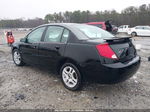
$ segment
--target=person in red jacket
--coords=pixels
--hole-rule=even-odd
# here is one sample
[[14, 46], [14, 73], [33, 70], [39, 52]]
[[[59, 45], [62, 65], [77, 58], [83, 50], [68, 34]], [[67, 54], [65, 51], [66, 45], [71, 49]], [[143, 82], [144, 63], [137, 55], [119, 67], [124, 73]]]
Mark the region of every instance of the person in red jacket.
[[14, 39], [12, 32], [10, 31], [11, 32], [6, 32], [7, 41], [8, 45], [9, 45], [13, 44], [15, 40]]

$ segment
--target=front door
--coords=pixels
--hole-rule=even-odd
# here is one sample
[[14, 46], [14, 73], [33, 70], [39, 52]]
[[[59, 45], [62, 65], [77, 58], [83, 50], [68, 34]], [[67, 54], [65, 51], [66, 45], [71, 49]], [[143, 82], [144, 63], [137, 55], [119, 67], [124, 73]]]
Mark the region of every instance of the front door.
[[145, 35], [144, 27], [142, 26], [138, 26], [135, 28], [136, 30], [137, 35], [141, 35], [139, 36], [144, 35]]
[[41, 40], [43, 33], [46, 27], [42, 27], [38, 28], [34, 30], [29, 34], [28, 34], [26, 38], [26, 42], [20, 46], [20, 50], [22, 55], [23, 60], [28, 63], [33, 64], [39, 64], [38, 57], [38, 50], [39, 44]]

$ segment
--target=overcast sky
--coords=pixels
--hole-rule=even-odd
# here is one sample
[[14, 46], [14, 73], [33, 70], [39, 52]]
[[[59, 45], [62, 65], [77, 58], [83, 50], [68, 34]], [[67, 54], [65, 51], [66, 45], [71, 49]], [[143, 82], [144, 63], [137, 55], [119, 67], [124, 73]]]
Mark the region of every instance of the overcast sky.
[[0, 0], [0, 19], [11, 19], [20, 18], [24, 17], [25, 19], [39, 17], [44, 18], [45, 15], [49, 13], [59, 12], [61, 11], [63, 12], [67, 10], [67, 11], [82, 10], [99, 11], [115, 9], [116, 10], [119, 12], [123, 9], [129, 6], [139, 6], [143, 4], [150, 4], [150, 0]]

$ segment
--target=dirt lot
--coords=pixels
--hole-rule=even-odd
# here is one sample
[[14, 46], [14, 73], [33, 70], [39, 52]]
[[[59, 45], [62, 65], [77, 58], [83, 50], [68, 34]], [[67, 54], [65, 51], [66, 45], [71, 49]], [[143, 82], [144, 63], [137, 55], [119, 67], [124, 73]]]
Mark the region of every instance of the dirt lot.
[[[0, 45], [0, 109], [49, 109], [97, 109], [101, 108], [106, 109], [104, 108], [113, 109], [146, 109], [150, 108], [150, 61], [148, 61], [147, 57], [150, 56], [150, 37], [135, 37], [135, 43], [142, 45], [142, 49], [137, 52], [142, 58], [142, 62], [139, 71], [130, 79], [122, 83], [117, 84], [113, 85], [103, 85], [96, 83], [90, 83], [86, 82], [82, 90], [77, 92], [72, 92], [65, 89], [62, 84], [59, 78], [54, 74], [50, 73], [50, 71], [44, 69], [31, 66], [18, 67], [14, 65], [12, 59], [10, 49], [7, 45]], [[15, 37], [17, 41], [27, 33], [25, 32], [15, 32]], [[0, 38], [3, 37], [2, 32], [0, 34]]]

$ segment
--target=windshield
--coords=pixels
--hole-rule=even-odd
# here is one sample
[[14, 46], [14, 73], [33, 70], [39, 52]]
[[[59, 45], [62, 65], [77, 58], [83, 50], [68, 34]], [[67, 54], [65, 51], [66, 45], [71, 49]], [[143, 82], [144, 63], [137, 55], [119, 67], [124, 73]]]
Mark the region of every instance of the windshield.
[[87, 25], [76, 25], [75, 27], [81, 31], [83, 33], [90, 39], [98, 39], [113, 38], [114, 36], [112, 34], [102, 29], [95, 26]]

